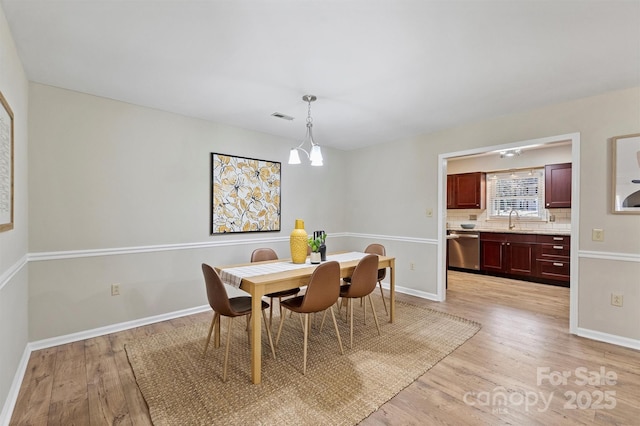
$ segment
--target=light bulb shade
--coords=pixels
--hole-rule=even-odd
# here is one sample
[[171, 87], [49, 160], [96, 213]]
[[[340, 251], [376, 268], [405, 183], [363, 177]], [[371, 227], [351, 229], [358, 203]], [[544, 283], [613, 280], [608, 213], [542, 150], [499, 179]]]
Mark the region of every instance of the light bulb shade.
[[321, 150], [319, 145], [313, 145], [313, 146], [310, 153], [310, 158], [312, 165], [322, 165], [323, 161]]
[[290, 150], [290, 154], [288, 164], [300, 164], [301, 162], [298, 151], [295, 147]]

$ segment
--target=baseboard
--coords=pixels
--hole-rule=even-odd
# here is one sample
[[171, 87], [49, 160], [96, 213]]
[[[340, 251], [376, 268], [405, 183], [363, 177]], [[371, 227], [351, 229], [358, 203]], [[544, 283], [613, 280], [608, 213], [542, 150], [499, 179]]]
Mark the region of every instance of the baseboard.
[[159, 322], [202, 312], [206, 311], [211, 309], [209, 305], [204, 305], [154, 316], [92, 329], [70, 334], [42, 340], [31, 342], [27, 345], [30, 351], [38, 350], [87, 339], [126, 330]]
[[640, 340], [627, 338], [597, 331], [578, 327], [576, 333], [578, 336], [616, 345], [633, 349], [640, 350]]
[[16, 404], [20, 389], [22, 383], [26, 372], [31, 352], [28, 344], [24, 351], [16, 372], [0, 415], [0, 426], [8, 426]]
[[[421, 291], [410, 288], [399, 286], [395, 286], [395, 292], [413, 296], [434, 301], [439, 302], [441, 301], [436, 294]], [[382, 281], [382, 287], [387, 290], [390, 290], [390, 286], [389, 283]]]

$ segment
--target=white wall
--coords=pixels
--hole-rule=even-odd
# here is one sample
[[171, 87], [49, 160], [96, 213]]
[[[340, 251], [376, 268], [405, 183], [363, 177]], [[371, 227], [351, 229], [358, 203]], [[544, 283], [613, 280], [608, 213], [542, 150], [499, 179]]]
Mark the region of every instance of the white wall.
[[[579, 286], [578, 327], [585, 331], [628, 339], [640, 347], [640, 239], [640, 215], [611, 215], [610, 181], [611, 177], [610, 137], [640, 132], [640, 88], [632, 88], [466, 125], [433, 134], [422, 135], [348, 153], [349, 168], [347, 194], [349, 205], [346, 228], [352, 232], [385, 234], [396, 241], [395, 252], [400, 285], [429, 294], [436, 293], [436, 269], [432, 266], [437, 253], [438, 217], [426, 217], [425, 210], [432, 207], [437, 213], [438, 193], [438, 155], [577, 132], [581, 134], [580, 175], [580, 206], [572, 206], [579, 209]], [[609, 302], [611, 291], [624, 294], [624, 308], [612, 307]], [[605, 229], [605, 242], [595, 242], [591, 240], [591, 228]], [[606, 272], [607, 279], [591, 272], [597, 268]], [[417, 261], [416, 270], [410, 272], [409, 263]], [[418, 241], [406, 241], [409, 236]]]
[[509, 157], [501, 158], [499, 153], [456, 158], [448, 160], [447, 165], [447, 174], [454, 174], [479, 171], [486, 172], [490, 172], [528, 168], [543, 167], [548, 164], [569, 163], [572, 161], [571, 144], [563, 143], [565, 144], [550, 144], [545, 147], [527, 150], [524, 150], [520, 156]]
[[[282, 257], [289, 257], [288, 238], [296, 218], [304, 218], [306, 230], [324, 229], [328, 232], [330, 249], [340, 249], [340, 238], [331, 236], [344, 232], [343, 190], [345, 163], [339, 152], [324, 147], [325, 166], [318, 168], [305, 164], [290, 166], [286, 164], [293, 141], [40, 84], [30, 83], [30, 145], [29, 149], [30, 199], [29, 280], [30, 340], [38, 340], [207, 304], [200, 266], [202, 262], [220, 265], [248, 261], [251, 251], [258, 246], [274, 246]], [[282, 162], [282, 227], [280, 232], [209, 236], [210, 152], [215, 152]], [[113, 298], [109, 292], [112, 282], [121, 284], [121, 295]]]
[[0, 233], [0, 425], [9, 414], [10, 405], [4, 403], [11, 388], [28, 340], [28, 277], [26, 264], [27, 256], [28, 225], [27, 214], [28, 207], [27, 192], [27, 138], [28, 84], [2, 9], [0, 6], [0, 90], [14, 113], [14, 229]]

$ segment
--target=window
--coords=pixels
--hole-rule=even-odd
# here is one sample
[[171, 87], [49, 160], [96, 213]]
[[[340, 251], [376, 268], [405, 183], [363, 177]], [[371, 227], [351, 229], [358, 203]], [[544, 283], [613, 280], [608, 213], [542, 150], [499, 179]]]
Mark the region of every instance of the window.
[[487, 173], [488, 179], [488, 192], [487, 196], [488, 204], [487, 211], [489, 219], [507, 218], [513, 209], [521, 219], [536, 220], [542, 220], [546, 217], [543, 206], [544, 200], [544, 169], [540, 168], [525, 171], [505, 172]]

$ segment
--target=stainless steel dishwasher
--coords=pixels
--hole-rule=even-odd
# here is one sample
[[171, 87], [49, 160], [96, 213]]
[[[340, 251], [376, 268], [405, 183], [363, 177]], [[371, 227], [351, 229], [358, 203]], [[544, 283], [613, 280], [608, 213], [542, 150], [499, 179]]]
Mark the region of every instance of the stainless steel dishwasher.
[[450, 230], [447, 237], [448, 245], [448, 249], [449, 267], [472, 270], [480, 270], [480, 235], [479, 231], [468, 231]]

